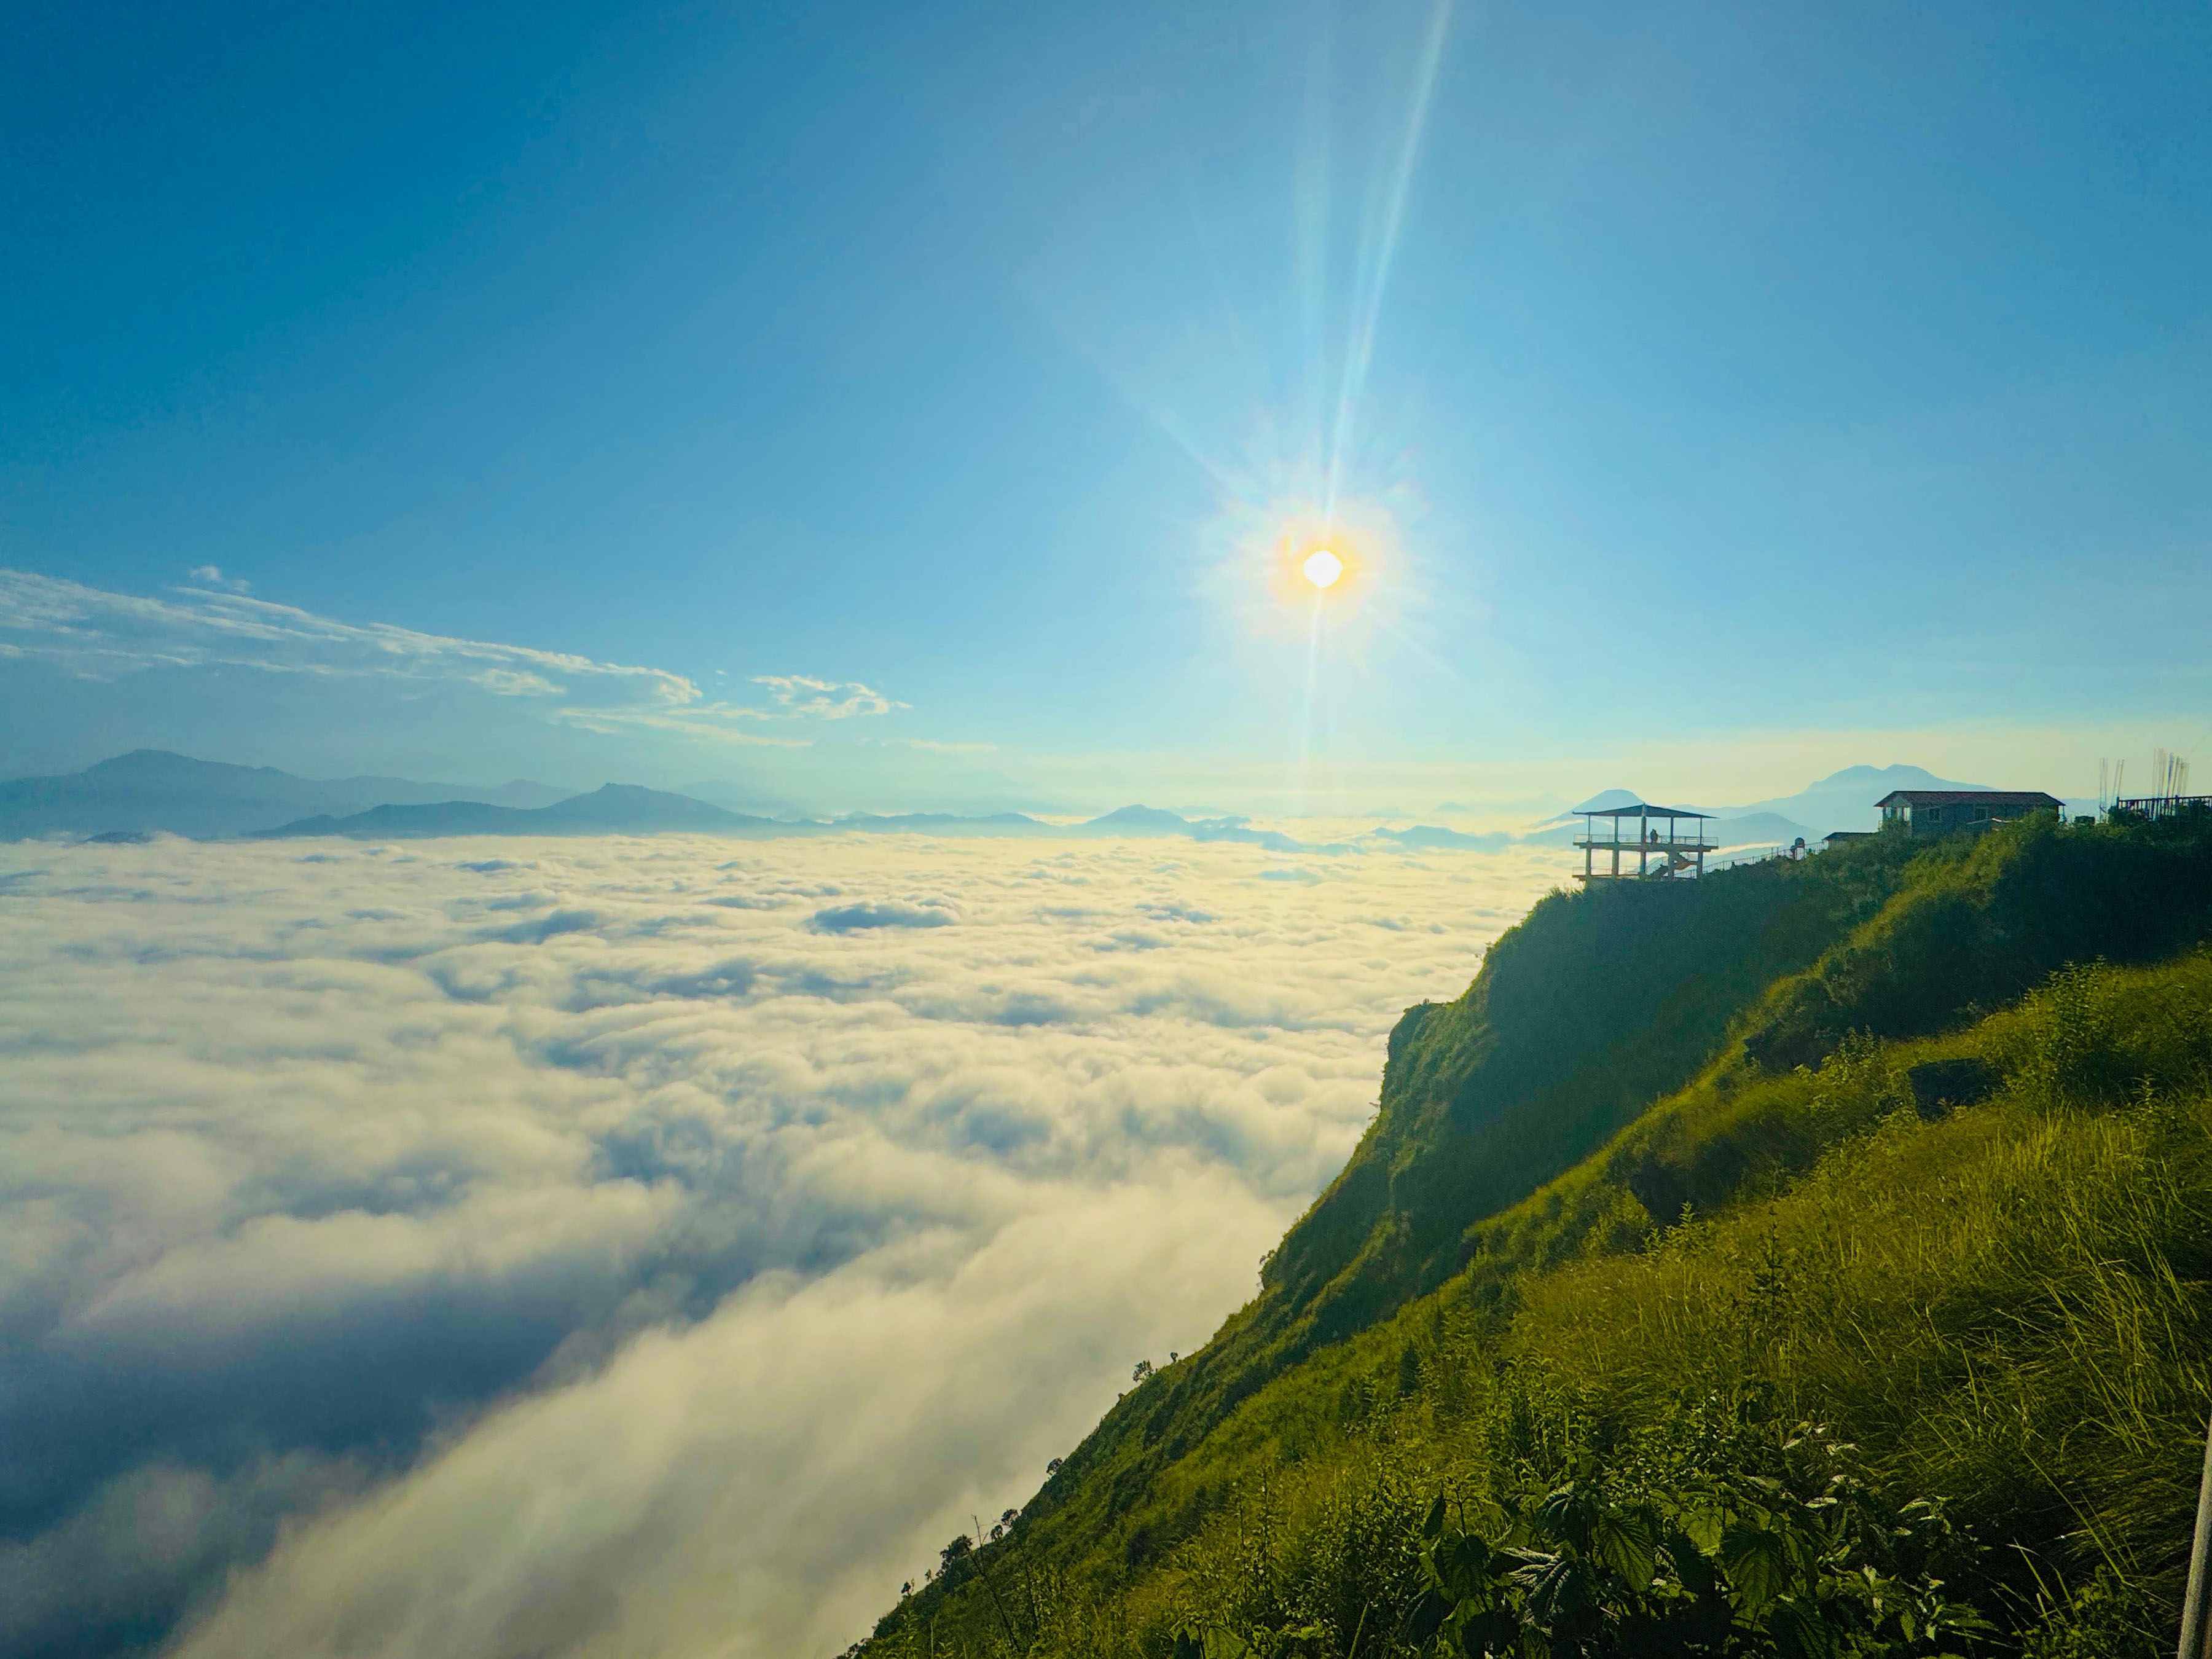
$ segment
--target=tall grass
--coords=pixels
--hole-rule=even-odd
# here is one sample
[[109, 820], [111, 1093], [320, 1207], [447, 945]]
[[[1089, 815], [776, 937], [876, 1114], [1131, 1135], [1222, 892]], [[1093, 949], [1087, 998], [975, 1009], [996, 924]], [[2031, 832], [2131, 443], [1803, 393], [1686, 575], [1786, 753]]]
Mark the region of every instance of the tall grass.
[[1690, 1393], [1763, 1379], [1777, 1386], [1791, 1413], [1834, 1422], [1863, 1448], [1888, 1486], [1945, 1494], [1964, 1518], [2076, 1576], [2104, 1565], [2171, 1600], [2187, 1542], [2195, 1463], [2212, 1381], [2212, 1307], [2203, 1282], [2212, 1264], [2212, 1097], [2198, 1095], [2085, 1118], [2013, 1099], [1930, 1127], [1899, 1115], [1823, 1163], [1800, 1189], [1745, 1212], [1674, 1229], [1644, 1255], [1580, 1265], [1533, 1284], [1510, 1337], [1510, 1351], [1569, 1387], [1592, 1413], [1646, 1420]]
[[[926, 1647], [912, 1622], [888, 1621], [877, 1652], [1171, 1656], [1181, 1630], [1274, 1651], [1364, 1659], [1418, 1650], [1406, 1613], [1422, 1592], [1422, 1520], [1440, 1492], [1473, 1519], [1510, 1512], [1515, 1492], [1688, 1455], [1683, 1437], [1715, 1401], [1761, 1401], [1781, 1424], [1814, 1423], [1848, 1444], [1886, 1502], [1937, 1498], [1983, 1547], [1963, 1594], [1998, 1626], [1982, 1645], [2038, 1659], [2123, 1659], [2171, 1638], [2212, 1381], [2212, 953], [2150, 969], [2069, 968], [2012, 1008], [1942, 1038], [1849, 1043], [1822, 1066], [1689, 1093], [1604, 1160], [1532, 1200], [1519, 1224], [1542, 1248], [1510, 1271], [1504, 1243], [1432, 1296], [1277, 1380], [1198, 1447], [1123, 1524], [1148, 1532], [1145, 1548], [1048, 1559], [1017, 1533], [977, 1565], [997, 1573], [1057, 1573], [1028, 1622], [995, 1620], [975, 1596], [943, 1597]], [[1980, 1059], [1996, 1081], [1988, 1099], [1929, 1123], [1915, 1109], [1909, 1070], [1930, 1060]], [[1660, 1157], [1712, 1177], [1707, 1202], [1654, 1218], [1625, 1176]]]

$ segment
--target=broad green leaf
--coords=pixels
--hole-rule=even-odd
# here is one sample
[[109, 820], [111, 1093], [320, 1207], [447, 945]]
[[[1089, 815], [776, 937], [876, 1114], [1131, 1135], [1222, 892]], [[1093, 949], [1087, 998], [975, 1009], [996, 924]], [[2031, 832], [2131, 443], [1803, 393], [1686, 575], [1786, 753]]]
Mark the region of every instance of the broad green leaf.
[[1530, 1620], [1540, 1626], [1548, 1626], [1571, 1617], [1590, 1600], [1587, 1571], [1571, 1557], [1556, 1556], [1525, 1567], [1513, 1576], [1523, 1589], [1523, 1610]]
[[1455, 1610], [1456, 1598], [1433, 1589], [1424, 1592], [1407, 1612], [1403, 1621], [1404, 1632], [1417, 1644], [1425, 1644], [1434, 1636]]
[[1483, 1539], [1471, 1533], [1449, 1538], [1437, 1546], [1433, 1557], [1437, 1577], [1446, 1588], [1462, 1599], [1487, 1589], [1489, 1581], [1504, 1564]]
[[1708, 1500], [1685, 1506], [1679, 1516], [1682, 1532], [1706, 1556], [1717, 1555], [1726, 1525], [1726, 1516], [1718, 1504]]
[[1746, 1617], [1754, 1620], [1785, 1590], [1789, 1582], [1787, 1543], [1776, 1534], [1763, 1529], [1741, 1527], [1729, 1529], [1720, 1542], [1719, 1557], [1736, 1599]]
[[1583, 1491], [1572, 1482], [1550, 1492], [1536, 1511], [1537, 1522], [1553, 1539], [1571, 1544], [1580, 1550], [1589, 1547], [1589, 1532], [1595, 1508]]
[[1601, 1511], [1591, 1523], [1589, 1553], [1640, 1594], [1649, 1589], [1656, 1571], [1656, 1530], [1649, 1518], [1632, 1512], [1614, 1510]]

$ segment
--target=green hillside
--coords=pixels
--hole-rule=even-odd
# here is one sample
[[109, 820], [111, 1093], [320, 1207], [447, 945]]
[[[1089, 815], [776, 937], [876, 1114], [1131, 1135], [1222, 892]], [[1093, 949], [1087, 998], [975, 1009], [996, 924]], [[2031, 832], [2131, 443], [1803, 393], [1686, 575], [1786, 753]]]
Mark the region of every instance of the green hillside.
[[2063, 828], [2045, 820], [1922, 849], [1887, 836], [1809, 860], [1547, 898], [1496, 945], [1462, 999], [1411, 1010], [1392, 1036], [1377, 1116], [1349, 1164], [1268, 1261], [1261, 1292], [1201, 1352], [1151, 1376], [1120, 1401], [1000, 1540], [964, 1553], [884, 1618], [868, 1646], [876, 1654], [1388, 1654], [1435, 1650], [1565, 1653], [2008, 1652], [2122, 1654], [2170, 1624], [2212, 1376], [2212, 837], [2202, 823]]

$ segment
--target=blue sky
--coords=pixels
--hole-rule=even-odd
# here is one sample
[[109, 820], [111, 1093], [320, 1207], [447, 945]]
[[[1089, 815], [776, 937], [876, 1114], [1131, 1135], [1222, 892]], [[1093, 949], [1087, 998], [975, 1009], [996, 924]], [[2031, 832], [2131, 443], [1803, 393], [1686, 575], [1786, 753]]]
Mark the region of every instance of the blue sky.
[[[2211, 437], [2212, 16], [2175, 8], [1228, 5], [31, 9], [0, 76], [0, 770], [60, 769], [143, 743], [309, 772], [736, 783], [802, 805], [1107, 805], [1131, 797], [1267, 810], [1492, 799], [1620, 783], [1705, 799], [1773, 793], [1856, 760], [2085, 793], [2098, 756], [2212, 743], [2207, 439]], [[1320, 615], [1271, 591], [1273, 554], [1292, 538], [1354, 539], [1369, 552], [1358, 590]]]

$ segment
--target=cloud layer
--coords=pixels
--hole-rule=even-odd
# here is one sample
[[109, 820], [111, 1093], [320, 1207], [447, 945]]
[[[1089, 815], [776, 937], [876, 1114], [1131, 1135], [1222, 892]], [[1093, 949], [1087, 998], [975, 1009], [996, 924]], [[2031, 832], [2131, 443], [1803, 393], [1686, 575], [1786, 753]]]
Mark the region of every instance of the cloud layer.
[[240, 667], [331, 678], [369, 678], [443, 683], [501, 697], [543, 700], [547, 719], [600, 733], [642, 729], [740, 743], [797, 746], [805, 739], [761, 731], [761, 723], [884, 714], [904, 706], [864, 684], [790, 676], [757, 677], [772, 701], [766, 708], [708, 698], [692, 680], [665, 670], [606, 663], [575, 655], [428, 634], [389, 625], [348, 623], [249, 596], [246, 585], [207, 565], [190, 573], [205, 588], [179, 588], [161, 598], [126, 595], [35, 574], [0, 568], [0, 654], [35, 658], [94, 679], [153, 668]]
[[182, 1655], [781, 1655], [842, 1648], [969, 1515], [1018, 1504], [1103, 1408], [1134, 1357], [1194, 1346], [1250, 1291], [1256, 1257], [1342, 1159], [1372, 1107], [1384, 1033], [1404, 1003], [1458, 990], [1492, 939], [1552, 878], [1524, 854], [1344, 858], [1282, 882], [1280, 856], [1237, 846], [845, 839], [743, 846], [703, 840], [0, 848], [0, 1226], [9, 1241], [0, 1288], [11, 1480], [0, 1544], [0, 1650], [118, 1651], [167, 1628]]

